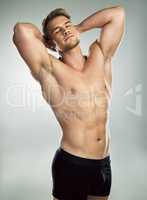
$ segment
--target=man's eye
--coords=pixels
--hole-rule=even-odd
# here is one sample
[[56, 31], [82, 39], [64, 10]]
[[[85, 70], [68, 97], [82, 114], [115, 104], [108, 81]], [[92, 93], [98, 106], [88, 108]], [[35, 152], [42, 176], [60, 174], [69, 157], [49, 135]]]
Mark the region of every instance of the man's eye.
[[55, 34], [59, 32], [61, 30], [57, 30], [56, 32], [55, 30]]

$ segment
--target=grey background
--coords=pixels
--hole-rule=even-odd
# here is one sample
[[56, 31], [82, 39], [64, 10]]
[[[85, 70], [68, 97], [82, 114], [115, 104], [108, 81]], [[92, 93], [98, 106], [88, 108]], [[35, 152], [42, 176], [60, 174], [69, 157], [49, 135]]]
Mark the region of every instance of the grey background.
[[[31, 76], [28, 68], [18, 53], [12, 42], [13, 27], [16, 22], [31, 22], [35, 24], [40, 28], [42, 19], [53, 9], [60, 7], [66, 8], [71, 14], [74, 24], [78, 23], [86, 17], [96, 11], [100, 9], [118, 4], [123, 5], [126, 11], [126, 28], [122, 43], [113, 60], [113, 89], [112, 94], [110, 130], [111, 130], [111, 155], [113, 175], [113, 179], [111, 195], [111, 199], [116, 200], [146, 200], [147, 198], [147, 154], [147, 136], [146, 132], [147, 128], [146, 95], [146, 60], [147, 44], [146, 46], [147, 25], [146, 21], [147, 17], [147, 1], [143, 0], [122, 0], [118, 1], [98, 0], [79, 0], [71, 1], [65, 0], [61, 1], [57, 0], [52, 1], [48, 0], [30, 0], [22, 1], [16, 0], [10, 1], [1, 1], [0, 2], [0, 73], [1, 77], [0, 90], [0, 199], [5, 200], [11, 199], [28, 200], [52, 199], [51, 192], [52, 184], [50, 167], [54, 154], [60, 143], [61, 133], [60, 127], [51, 109], [42, 98], [39, 85]], [[86, 54], [89, 45], [99, 35], [99, 30], [95, 29], [81, 35], [81, 46], [84, 54]]]

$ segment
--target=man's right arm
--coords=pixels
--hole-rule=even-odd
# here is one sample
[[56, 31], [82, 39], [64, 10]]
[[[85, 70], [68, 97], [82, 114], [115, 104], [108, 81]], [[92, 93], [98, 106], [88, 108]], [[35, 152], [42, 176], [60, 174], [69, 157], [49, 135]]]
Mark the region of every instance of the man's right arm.
[[33, 76], [38, 80], [39, 78], [39, 74], [41, 67], [43, 67], [49, 72], [53, 71], [52, 70], [52, 58], [53, 56], [49, 54], [48, 53], [46, 46], [45, 46], [43, 41], [43, 37], [41, 33], [38, 28], [34, 25], [30, 23], [18, 23], [14, 26], [14, 30], [13, 41], [19, 52], [21, 56], [24, 60], [30, 69]]

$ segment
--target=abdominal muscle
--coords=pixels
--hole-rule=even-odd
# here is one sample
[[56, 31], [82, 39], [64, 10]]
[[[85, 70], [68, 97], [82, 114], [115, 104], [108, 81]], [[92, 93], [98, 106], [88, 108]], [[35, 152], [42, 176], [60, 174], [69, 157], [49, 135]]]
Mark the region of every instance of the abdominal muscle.
[[[86, 158], [96, 159], [100, 159], [105, 157], [110, 154], [109, 149], [110, 138], [109, 125], [109, 115], [107, 103], [103, 107], [99, 108], [100, 107], [92, 105], [89, 107], [87, 107], [87, 110], [77, 106], [69, 109], [68, 111], [68, 108], [63, 106], [61, 110], [56, 113], [56, 116], [62, 128], [62, 133], [63, 133], [60, 146], [65, 150], [72, 154]], [[61, 115], [61, 111], [65, 110], [66, 115]], [[102, 100], [103, 104], [105, 102], [103, 98]]]
[[74, 154], [81, 157], [93, 159], [100, 159], [104, 158], [111, 153], [109, 151], [110, 136], [108, 132], [102, 133], [100, 137], [97, 131], [96, 133], [96, 130], [89, 130], [81, 131], [81, 127], [78, 131], [78, 128], [76, 127], [75, 126], [74, 131], [71, 131], [63, 132], [63, 136], [61, 142], [61, 146], [62, 148], [70, 153]]

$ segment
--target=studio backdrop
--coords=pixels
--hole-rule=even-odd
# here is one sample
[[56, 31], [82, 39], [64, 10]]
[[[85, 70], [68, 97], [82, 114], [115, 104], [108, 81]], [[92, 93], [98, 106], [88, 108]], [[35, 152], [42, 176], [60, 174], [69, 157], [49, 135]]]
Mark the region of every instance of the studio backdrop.
[[[147, 103], [146, 98], [147, 70], [146, 62], [147, 42], [147, 11], [147, 0], [119, 0], [121, 1], [113, 0], [46, 0], [15, 0], [11, 1], [5, 0], [0, 0], [0, 200], [51, 200], [52, 179], [51, 178], [51, 164], [55, 151], [60, 146], [61, 132], [61, 128], [54, 115], [52, 110], [42, 97], [40, 85], [31, 75], [29, 69], [19, 54], [12, 41], [13, 31], [14, 25], [18, 22], [30, 22], [34, 24], [41, 30], [41, 24], [44, 17], [52, 10], [56, 8], [66, 8], [71, 15], [73, 21], [76, 25], [87, 16], [100, 9], [111, 6], [120, 4], [125, 8], [126, 18], [125, 32], [119, 48], [114, 57], [112, 63], [112, 96], [110, 121], [111, 143], [111, 150], [112, 170], [113, 174], [111, 200], [147, 200], [147, 144]], [[95, 40], [101, 32], [97, 28], [82, 35], [80, 44], [84, 55], [88, 54], [88, 48], [91, 42]], [[49, 52], [56, 56], [53, 52]]]

